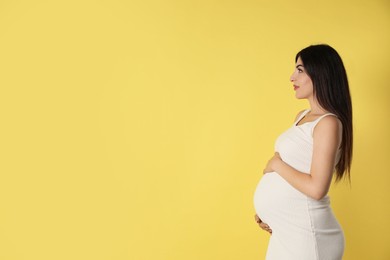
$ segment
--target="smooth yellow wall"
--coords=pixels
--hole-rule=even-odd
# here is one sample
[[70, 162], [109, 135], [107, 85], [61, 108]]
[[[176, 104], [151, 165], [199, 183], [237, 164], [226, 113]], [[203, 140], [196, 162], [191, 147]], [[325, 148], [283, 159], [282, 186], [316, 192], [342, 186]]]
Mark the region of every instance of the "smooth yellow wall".
[[383, 260], [390, 259], [390, 202], [389, 146], [390, 4], [388, 0], [356, 1], [279, 1], [166, 0], [132, 1], [105, 0], [29, 1], [0, 1], [0, 260], [55, 260], [102, 259], [167, 260], [264, 259], [268, 235], [258, 229], [253, 219], [253, 193], [265, 164], [272, 154], [274, 139], [291, 124], [296, 113], [307, 106], [306, 101], [296, 101], [289, 79], [294, 67], [294, 57], [297, 51], [311, 44], [327, 43], [335, 47], [343, 57], [349, 76], [354, 108], [355, 145], [351, 187], [344, 183], [337, 184], [331, 191], [333, 209], [344, 229], [347, 241], [345, 260], [368, 259]]

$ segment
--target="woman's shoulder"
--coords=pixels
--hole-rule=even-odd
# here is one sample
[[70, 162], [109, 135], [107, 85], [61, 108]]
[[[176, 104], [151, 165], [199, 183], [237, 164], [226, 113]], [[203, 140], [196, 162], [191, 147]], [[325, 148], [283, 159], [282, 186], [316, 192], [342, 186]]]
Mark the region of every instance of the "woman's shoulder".
[[338, 128], [342, 126], [341, 122], [337, 116], [337, 115], [331, 113], [327, 113], [327, 114], [321, 116], [314, 121], [317, 121], [315, 125], [316, 125], [327, 128]]
[[329, 134], [340, 135], [342, 130], [342, 124], [338, 117], [333, 114], [329, 113], [322, 116], [317, 119], [313, 126], [312, 133], [313, 134], [316, 132], [322, 134], [320, 135], [327, 133]]

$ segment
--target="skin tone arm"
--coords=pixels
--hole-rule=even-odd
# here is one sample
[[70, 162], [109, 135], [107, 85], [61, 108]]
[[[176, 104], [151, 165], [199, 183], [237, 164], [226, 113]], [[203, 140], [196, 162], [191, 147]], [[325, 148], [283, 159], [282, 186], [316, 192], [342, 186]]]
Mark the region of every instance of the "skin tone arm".
[[275, 171], [291, 185], [298, 190], [310, 197], [316, 200], [322, 199], [328, 192], [331, 183], [337, 151], [341, 141], [341, 123], [335, 116], [326, 116], [316, 126], [314, 129], [313, 138], [313, 154], [310, 174], [303, 173], [295, 169], [284, 162], [283, 161], [278, 153], [275, 153], [273, 157], [268, 162], [264, 170], [264, 174]]

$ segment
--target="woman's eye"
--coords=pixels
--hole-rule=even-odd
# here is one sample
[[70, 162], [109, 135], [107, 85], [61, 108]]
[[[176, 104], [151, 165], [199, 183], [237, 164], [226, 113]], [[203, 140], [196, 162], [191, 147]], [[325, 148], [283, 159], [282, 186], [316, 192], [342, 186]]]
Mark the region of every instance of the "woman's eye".
[[303, 72], [303, 70], [299, 69], [298, 68], [298, 72], [301, 73]]

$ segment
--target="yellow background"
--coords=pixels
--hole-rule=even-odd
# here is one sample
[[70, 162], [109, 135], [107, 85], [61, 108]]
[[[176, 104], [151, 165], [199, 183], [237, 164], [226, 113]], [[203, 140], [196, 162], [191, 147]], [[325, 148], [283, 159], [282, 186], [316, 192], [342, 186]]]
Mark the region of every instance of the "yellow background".
[[296, 52], [310, 44], [327, 43], [336, 48], [343, 58], [349, 76], [354, 108], [355, 145], [351, 187], [343, 182], [332, 187], [331, 194], [333, 209], [343, 227], [346, 237], [345, 260], [368, 259], [383, 260], [390, 259], [390, 233], [389, 114], [390, 2], [386, 0], [358, 1], [286, 1], [214, 0], [86, 1], [0, 0], [0, 260], [102, 259], [167, 260], [263, 259], [269, 236], [254, 223], [253, 194], [265, 164], [272, 154], [275, 138], [291, 124], [297, 112], [307, 107], [307, 102], [296, 100], [289, 80]]

